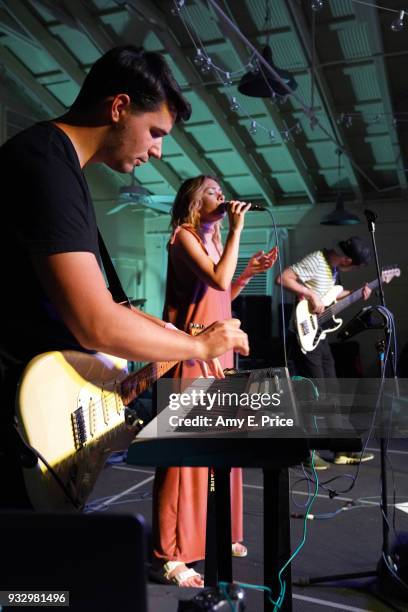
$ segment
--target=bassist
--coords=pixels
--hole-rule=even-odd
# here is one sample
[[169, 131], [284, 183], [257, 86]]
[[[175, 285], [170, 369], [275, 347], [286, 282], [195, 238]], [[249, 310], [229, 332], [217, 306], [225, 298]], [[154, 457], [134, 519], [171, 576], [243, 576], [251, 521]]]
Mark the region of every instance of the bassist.
[[[298, 262], [286, 268], [276, 279], [276, 283], [293, 293], [300, 299], [306, 299], [309, 303], [310, 311], [316, 314], [321, 314], [325, 308], [321, 298], [336, 284], [339, 272], [348, 272], [367, 265], [371, 259], [371, 250], [360, 237], [354, 236], [339, 242], [337, 249], [323, 249], [310, 253]], [[295, 336], [293, 325], [290, 340], [290, 352], [297, 374], [306, 377], [315, 379], [336, 378], [334, 359], [327, 339], [322, 338], [314, 350], [310, 352], [303, 353]], [[358, 463], [360, 459], [360, 453], [350, 453], [338, 452], [334, 459], [334, 463]], [[315, 469], [327, 469], [328, 465], [320, 456], [315, 454]], [[371, 294], [371, 290], [367, 284], [362, 289], [362, 299], [367, 300]], [[341, 300], [350, 294], [349, 290], [344, 290], [336, 299]], [[365, 453], [361, 460], [366, 461], [373, 458], [373, 454]]]

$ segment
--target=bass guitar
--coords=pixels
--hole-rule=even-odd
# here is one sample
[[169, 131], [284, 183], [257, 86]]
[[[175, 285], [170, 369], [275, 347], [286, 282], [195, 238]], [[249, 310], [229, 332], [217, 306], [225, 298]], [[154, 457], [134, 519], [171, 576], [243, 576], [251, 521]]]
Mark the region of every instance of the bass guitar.
[[[309, 302], [305, 299], [300, 300], [296, 307], [295, 316], [295, 327], [300, 347], [303, 353], [311, 352], [316, 348], [320, 341], [326, 337], [326, 334], [331, 333], [337, 330], [341, 327], [343, 320], [336, 317], [340, 312], [358, 300], [362, 298], [362, 287], [341, 300], [337, 302], [336, 299], [343, 292], [343, 287], [339, 285], [335, 285], [320, 299], [326, 308], [324, 312], [320, 314], [315, 314], [309, 311]], [[389, 283], [394, 277], [398, 277], [402, 274], [398, 267], [387, 267], [382, 269], [381, 278], [383, 283]], [[378, 288], [378, 280], [374, 280], [367, 285], [372, 289]]]

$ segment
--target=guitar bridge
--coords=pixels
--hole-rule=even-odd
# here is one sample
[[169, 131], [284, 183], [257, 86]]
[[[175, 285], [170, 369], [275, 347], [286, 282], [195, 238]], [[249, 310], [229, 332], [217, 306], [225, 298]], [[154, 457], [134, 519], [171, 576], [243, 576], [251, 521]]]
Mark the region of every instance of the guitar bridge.
[[76, 450], [80, 450], [85, 445], [87, 436], [86, 435], [86, 431], [85, 420], [82, 407], [80, 407], [71, 414], [72, 427], [73, 429], [74, 442]]
[[310, 331], [308, 322], [307, 320], [302, 322], [301, 322], [300, 326], [304, 335], [306, 335], [311, 332]]

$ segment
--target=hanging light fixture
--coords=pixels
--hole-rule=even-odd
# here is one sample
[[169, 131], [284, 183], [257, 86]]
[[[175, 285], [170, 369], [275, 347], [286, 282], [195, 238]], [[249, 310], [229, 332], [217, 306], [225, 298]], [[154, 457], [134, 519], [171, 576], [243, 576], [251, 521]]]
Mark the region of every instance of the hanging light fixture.
[[[260, 97], [271, 98], [275, 94], [282, 96], [287, 96], [288, 92], [281, 82], [274, 77], [265, 69], [261, 65], [259, 70], [255, 72], [249, 71], [243, 75], [238, 86], [238, 91], [243, 94], [252, 97]], [[279, 68], [274, 65], [272, 59], [272, 51], [269, 45], [266, 45], [262, 51], [262, 55], [265, 60], [274, 70], [290, 89], [295, 90], [298, 85], [292, 74], [288, 71]]]
[[342, 152], [339, 148], [337, 151], [338, 159], [338, 190], [337, 192], [335, 209], [330, 213], [323, 216], [320, 222], [323, 225], [335, 225], [333, 226], [352, 225], [359, 224], [360, 220], [358, 216], [346, 210], [344, 206], [344, 197], [340, 190], [340, 163]]

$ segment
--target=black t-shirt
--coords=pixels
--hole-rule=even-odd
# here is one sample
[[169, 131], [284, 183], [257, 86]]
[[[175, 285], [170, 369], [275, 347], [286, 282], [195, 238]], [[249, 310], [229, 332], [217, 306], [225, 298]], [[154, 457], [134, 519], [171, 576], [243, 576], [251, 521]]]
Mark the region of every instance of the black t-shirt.
[[75, 149], [66, 134], [51, 123], [44, 122], [36, 125], [18, 134], [0, 148], [0, 164], [2, 204], [1, 208], [2, 232], [0, 243], [0, 281], [2, 285], [2, 313], [0, 319], [0, 380], [5, 391], [13, 393], [18, 378], [23, 368], [32, 357], [45, 351], [71, 348], [81, 349], [77, 341], [63, 323], [53, 305], [46, 296], [30, 261], [30, 255], [85, 251], [94, 253], [99, 262], [98, 236], [95, 214], [88, 189]]

